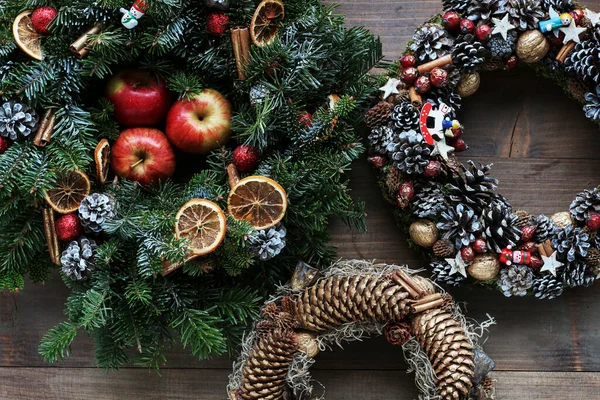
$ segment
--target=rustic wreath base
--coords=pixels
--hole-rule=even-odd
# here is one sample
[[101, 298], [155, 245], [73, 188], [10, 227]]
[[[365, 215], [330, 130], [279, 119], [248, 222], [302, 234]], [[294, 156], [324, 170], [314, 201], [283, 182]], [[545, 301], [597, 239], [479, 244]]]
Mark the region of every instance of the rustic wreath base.
[[494, 362], [482, 351], [478, 342], [488, 326], [494, 323], [491, 319], [481, 324], [468, 322], [449, 294], [442, 292], [429, 280], [404, 267], [355, 260], [339, 262], [319, 273], [301, 262], [289, 284], [280, 288], [277, 294], [264, 305], [261, 318], [245, 338], [241, 357], [235, 364], [228, 388], [230, 400], [279, 399], [321, 399], [325, 396], [317, 393], [309, 371], [318, 353], [348, 341], [359, 340], [363, 337], [384, 334], [392, 344], [401, 345], [409, 370], [415, 372], [415, 381], [422, 400], [479, 399], [494, 399], [494, 384], [488, 373], [494, 368]]

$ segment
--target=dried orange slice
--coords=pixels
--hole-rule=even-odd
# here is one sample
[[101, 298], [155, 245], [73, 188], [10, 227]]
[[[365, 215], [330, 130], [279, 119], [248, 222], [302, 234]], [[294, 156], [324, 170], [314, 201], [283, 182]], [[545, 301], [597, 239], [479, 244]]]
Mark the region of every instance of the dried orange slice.
[[287, 196], [285, 191], [278, 183], [271, 179], [263, 176], [250, 176], [239, 181], [232, 189], [228, 197], [228, 211], [230, 215], [236, 219], [248, 221], [257, 230], [261, 230], [269, 228], [280, 222], [283, 218], [287, 209]]
[[274, 39], [277, 33], [279, 26], [285, 15], [284, 8], [284, 4], [279, 0], [263, 0], [258, 6], [253, 16], [250, 27], [250, 33], [253, 43], [260, 47], [270, 44]]
[[85, 173], [77, 170], [64, 172], [59, 175], [54, 188], [46, 190], [45, 199], [52, 209], [61, 214], [66, 214], [71, 213], [77, 210], [82, 200], [90, 194], [91, 184], [89, 178]]
[[188, 250], [191, 255], [199, 256], [207, 254], [213, 251], [221, 244], [225, 237], [226, 233], [226, 218], [224, 213], [218, 205], [206, 199], [192, 199], [183, 206], [178, 212], [176, 216], [176, 227], [175, 232], [177, 238], [189, 240], [190, 244]]
[[31, 18], [32, 10], [26, 10], [19, 14], [15, 19], [13, 23], [13, 35], [17, 44], [26, 54], [35, 59], [41, 61], [43, 58], [41, 46], [41, 35], [34, 30]]
[[96, 166], [97, 181], [101, 184], [105, 183], [108, 177], [109, 168], [110, 160], [110, 145], [107, 139], [102, 139], [96, 147], [94, 154], [94, 158]]

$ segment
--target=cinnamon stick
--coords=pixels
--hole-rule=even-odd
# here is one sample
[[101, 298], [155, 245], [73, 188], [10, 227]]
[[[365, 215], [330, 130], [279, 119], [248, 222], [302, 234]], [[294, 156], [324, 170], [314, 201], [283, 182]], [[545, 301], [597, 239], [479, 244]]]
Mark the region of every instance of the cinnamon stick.
[[564, 44], [558, 53], [555, 59], [561, 63], [565, 63], [564, 62], [569, 54], [574, 48], [577, 44], [573, 41], [570, 41], [566, 44]]
[[424, 294], [423, 290], [421, 289], [407, 273], [399, 269], [392, 276], [393, 281], [403, 287], [409, 294], [413, 298], [421, 298]]
[[422, 107], [423, 103], [422, 96], [418, 93], [414, 87], [410, 87], [409, 92], [409, 96], [411, 103], [412, 104], [414, 108], [418, 108], [419, 109]]
[[440, 307], [444, 304], [444, 300], [443, 300], [440, 295], [439, 298], [431, 300], [426, 302], [422, 302], [417, 304], [416, 302], [411, 306], [411, 310], [414, 314], [423, 312], [432, 309]]
[[442, 67], [448, 65], [452, 63], [452, 58], [451, 54], [448, 54], [448, 55], [441, 57], [426, 63], [418, 66], [417, 69], [420, 75], [429, 72], [433, 69], [437, 67]]
[[43, 115], [40, 124], [33, 141], [34, 145], [38, 147], [44, 147], [50, 143], [52, 134], [54, 129], [56, 110], [54, 109], [48, 109]]
[[248, 29], [244, 27], [236, 27], [231, 30], [231, 37], [238, 75], [239, 79], [243, 80], [246, 78], [245, 73], [245, 69], [250, 58], [250, 35]]
[[550, 240], [546, 240], [546, 241], [542, 243], [537, 245], [537, 249], [540, 255], [547, 257], [550, 257], [554, 251], [553, 247], [552, 246]]
[[101, 32], [102, 24], [97, 22], [95, 25], [83, 34], [74, 42], [70, 46], [70, 51], [78, 58], [82, 58], [86, 56], [89, 52], [89, 50], [87, 46], [87, 42], [90, 35], [97, 34]]
[[44, 208], [42, 212], [43, 214], [43, 219], [44, 229], [51, 261], [56, 265], [60, 265], [60, 252], [55, 227], [54, 211], [49, 208]]
[[227, 166], [227, 172], [229, 179], [229, 184], [232, 189], [240, 180], [240, 176], [236, 166], [232, 163]]

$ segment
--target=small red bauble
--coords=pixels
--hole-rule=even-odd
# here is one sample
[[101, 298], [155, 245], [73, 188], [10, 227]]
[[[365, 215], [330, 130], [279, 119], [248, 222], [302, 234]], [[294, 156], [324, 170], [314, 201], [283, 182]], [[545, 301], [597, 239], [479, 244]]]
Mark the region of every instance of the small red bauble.
[[531, 240], [534, 236], [536, 228], [534, 226], [526, 225], [521, 230], [521, 240], [523, 241], [527, 241]]
[[475, 35], [479, 41], [486, 41], [489, 37], [491, 35], [492, 29], [489, 25], [487, 25], [483, 24], [476, 27], [475, 31]]
[[401, 58], [400, 62], [403, 68], [405, 68], [414, 67], [416, 64], [416, 57], [412, 54], [406, 54]]
[[399, 207], [403, 209], [407, 207], [414, 196], [414, 186], [412, 181], [403, 181], [400, 185], [395, 197], [396, 203]]
[[228, 27], [229, 21], [229, 17], [225, 14], [221, 12], [213, 12], [208, 14], [207, 19], [207, 28], [210, 33], [215, 36], [219, 37], [224, 34]]
[[528, 241], [519, 246], [519, 250], [527, 251], [528, 252], [532, 252], [536, 250], [536, 243], [532, 241]]
[[82, 235], [83, 231], [79, 218], [76, 214], [68, 214], [60, 217], [55, 221], [55, 229], [57, 237], [60, 241], [70, 241], [78, 239]]
[[426, 76], [420, 76], [416, 81], [414, 86], [416, 91], [421, 94], [427, 93], [431, 88], [431, 84], [430, 79]]
[[482, 238], [477, 238], [474, 242], [472, 246], [473, 250], [478, 253], [485, 253], [487, 250], [487, 245], [486, 241]]
[[437, 67], [436, 67], [431, 70], [430, 74], [429, 79], [432, 85], [439, 88], [445, 85], [448, 81], [448, 75], [447, 71], [441, 68]]
[[588, 218], [586, 222], [586, 226], [591, 230], [593, 231], [597, 231], [600, 227], [600, 214], [596, 213], [591, 213]]
[[429, 160], [428, 164], [427, 165], [424, 170], [424, 175], [429, 178], [431, 178], [436, 177], [439, 173], [441, 169], [441, 163], [438, 161], [433, 160]]
[[462, 248], [461, 249], [461, 257], [464, 261], [469, 262], [473, 261], [475, 257], [475, 252], [472, 246], [466, 246]]
[[515, 68], [518, 64], [518, 60], [517, 56], [513, 55], [507, 59], [505, 64], [508, 70], [511, 70]]
[[455, 11], [448, 11], [443, 15], [442, 24], [446, 30], [451, 31], [456, 31], [459, 27], [461, 22], [461, 18], [459, 14]]
[[579, 24], [581, 20], [584, 16], [584, 11], [581, 9], [576, 9], [572, 11], [571, 10], [570, 14], [576, 24]]
[[374, 155], [370, 157], [369, 156], [368, 160], [375, 168], [379, 169], [386, 165], [386, 161], [385, 158], [380, 155]]
[[461, 21], [460, 25], [460, 29], [461, 33], [465, 34], [469, 34], [473, 33], [475, 29], [475, 25], [474, 22], [468, 19], [465, 19]]
[[234, 165], [237, 167], [238, 171], [243, 172], [249, 171], [255, 168], [259, 161], [260, 155], [257, 149], [248, 145], [239, 145], [234, 151], [232, 157]]
[[10, 146], [11, 142], [7, 138], [0, 136], [0, 155], [4, 153]]
[[530, 258], [529, 268], [537, 269], [542, 267], [544, 263], [543, 260], [536, 256], [532, 255]]
[[468, 146], [465, 141], [461, 138], [456, 138], [451, 141], [450, 146], [454, 147], [455, 151], [456, 152], [460, 152], [464, 151], [468, 149]]
[[419, 75], [418, 72], [417, 68], [413, 67], [409, 67], [403, 70], [401, 77], [401, 80], [408, 85], [412, 85], [417, 79]]
[[451, 131], [453, 136], [451, 137], [455, 138], [458, 138], [462, 136], [463, 132], [462, 127], [458, 127], [456, 128], [452, 128]]
[[313, 118], [311, 113], [307, 112], [306, 112], [302, 115], [301, 115], [298, 121], [305, 126], [303, 127], [305, 128], [310, 128], [312, 124], [312, 120]]
[[43, 6], [45, 7], [40, 7], [34, 10], [31, 16], [32, 25], [35, 31], [40, 34], [49, 34], [48, 25], [54, 20], [58, 13], [54, 7], [48, 6]]

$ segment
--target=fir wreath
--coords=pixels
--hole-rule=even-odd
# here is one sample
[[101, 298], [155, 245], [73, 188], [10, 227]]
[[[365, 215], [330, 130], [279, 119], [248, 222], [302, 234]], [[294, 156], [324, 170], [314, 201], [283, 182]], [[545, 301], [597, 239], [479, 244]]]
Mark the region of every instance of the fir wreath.
[[585, 116], [600, 123], [598, 60], [600, 45], [600, 15], [569, 1], [555, 3], [535, 0], [449, 0], [443, 2], [446, 14], [436, 16], [417, 29], [403, 56], [390, 72], [389, 80], [380, 89], [383, 93], [381, 101], [366, 114], [366, 122], [370, 129], [371, 163], [380, 170], [380, 185], [386, 198], [397, 207], [394, 211], [395, 217], [410, 235], [410, 242], [425, 250], [432, 259], [433, 279], [443, 284], [457, 286], [468, 280], [500, 289], [507, 296], [523, 296], [532, 294], [541, 299], [552, 299], [562, 294], [565, 287], [590, 286], [600, 275], [600, 193], [598, 188], [587, 189], [577, 195], [567, 211], [548, 216], [533, 216], [522, 210], [514, 210], [507, 200], [496, 191], [498, 181], [488, 175], [492, 166], [473, 163], [461, 164], [452, 153], [465, 150], [466, 145], [462, 137], [464, 128], [457, 119], [461, 105], [461, 98], [474, 94], [479, 87], [480, 77], [478, 71], [510, 70], [520, 62], [528, 64], [563, 87], [566, 93], [584, 104]]
[[[348, 193], [345, 171], [364, 150], [353, 128], [373, 96], [373, 79], [366, 74], [381, 58], [381, 42], [363, 28], [344, 29], [343, 18], [318, 0], [288, 0], [284, 6], [279, 0], [253, 1], [137, 0], [131, 10], [121, 9], [124, 0], [76, 1], [0, 0], [0, 92], [2, 103], [0, 123], [0, 288], [21, 289], [27, 276], [34, 282], [44, 282], [60, 263], [64, 282], [72, 290], [64, 307], [68, 320], [49, 331], [42, 339], [40, 354], [50, 362], [70, 354], [70, 344], [81, 329], [94, 339], [98, 366], [116, 368], [127, 362], [157, 369], [164, 361], [163, 350], [178, 340], [199, 359], [220, 355], [238, 343], [244, 328], [257, 314], [261, 296], [285, 277], [299, 259], [317, 267], [327, 265], [334, 256], [327, 229], [329, 218], [337, 215], [356, 228], [364, 227], [362, 205], [354, 203]], [[159, 82], [164, 82], [181, 107], [216, 88], [231, 103], [233, 139], [205, 156], [177, 156], [176, 177], [148, 185], [122, 177], [107, 176], [107, 155], [122, 129], [114, 117], [125, 110], [102, 97], [107, 79], [125, 68], [136, 68]], [[280, 224], [259, 225], [220, 211], [227, 208], [231, 184], [236, 186], [235, 168], [269, 183], [279, 197]], [[177, 211], [193, 198], [193, 212], [207, 211], [223, 236], [219, 240], [174, 233], [183, 216]], [[197, 258], [189, 253], [192, 244], [212, 253]], [[167, 157], [159, 168], [169, 169], [174, 159]], [[73, 212], [62, 217], [47, 206], [60, 211]], [[205, 238], [217, 248], [203, 248]], [[164, 129], [163, 121], [151, 124]], [[204, 233], [202, 223], [193, 226]]]

